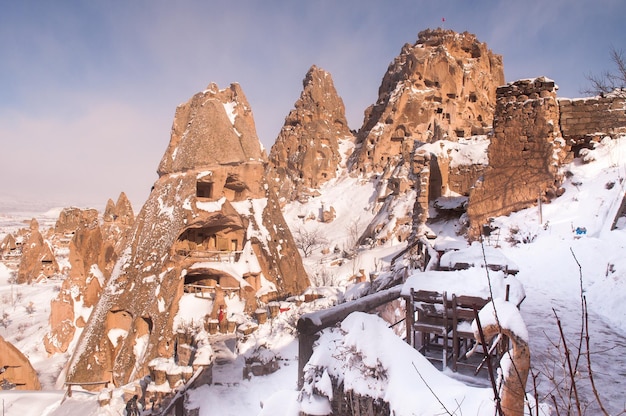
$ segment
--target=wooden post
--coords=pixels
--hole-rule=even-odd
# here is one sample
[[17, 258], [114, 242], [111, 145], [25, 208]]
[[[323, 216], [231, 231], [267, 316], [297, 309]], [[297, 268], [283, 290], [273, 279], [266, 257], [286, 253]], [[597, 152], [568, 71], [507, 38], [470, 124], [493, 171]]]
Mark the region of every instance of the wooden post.
[[539, 189], [538, 196], [538, 200], [537, 198], [538, 204], [539, 223], [541, 226], [543, 222], [542, 217], [542, 206], [541, 189]]
[[413, 326], [414, 322], [414, 305], [410, 297], [404, 297], [405, 303], [405, 308], [406, 318], [405, 322], [406, 328], [406, 342], [413, 347], [415, 346]]
[[313, 345], [315, 338], [315, 334], [310, 334], [300, 333], [298, 339], [299, 339], [298, 364], [298, 389], [302, 389], [304, 382], [304, 367], [311, 357], [313, 353]]

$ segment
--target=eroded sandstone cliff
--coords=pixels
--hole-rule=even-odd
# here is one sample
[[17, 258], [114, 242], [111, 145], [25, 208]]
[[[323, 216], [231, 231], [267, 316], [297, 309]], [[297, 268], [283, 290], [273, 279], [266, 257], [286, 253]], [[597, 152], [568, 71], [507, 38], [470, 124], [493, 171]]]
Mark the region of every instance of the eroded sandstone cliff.
[[269, 158], [274, 177], [273, 183], [281, 200], [290, 201], [316, 194], [316, 190], [324, 183], [337, 176], [342, 159], [345, 155], [340, 154], [339, 143], [344, 140], [353, 141], [354, 137], [348, 126], [343, 102], [335, 89], [331, 75], [319, 67], [311, 66], [303, 81], [303, 91], [288, 115], [276, 141], [271, 149]]
[[[502, 59], [471, 34], [437, 29], [419, 32], [417, 43], [404, 45], [399, 56], [391, 63], [382, 81], [377, 102], [366, 110], [364, 123], [357, 135], [356, 148], [349, 162], [351, 172], [376, 181], [379, 213], [367, 228], [362, 240], [384, 243], [390, 239], [403, 241], [413, 235], [425, 232], [423, 228], [429, 214], [429, 204], [443, 196], [468, 195], [474, 180], [480, 176], [486, 163], [468, 160], [466, 165], [450, 164], [449, 154], [442, 150], [453, 152], [457, 142], [465, 146], [474, 142], [473, 137], [488, 134], [492, 126], [496, 88], [504, 82]], [[406, 199], [415, 201], [412, 211], [397, 212], [396, 206], [406, 206]], [[423, 145], [439, 142], [439, 149]]]
[[401, 159], [408, 161], [415, 147], [422, 143], [428, 143], [443, 139], [453, 140], [457, 138], [485, 134], [490, 130], [495, 106], [495, 89], [504, 82], [502, 58], [489, 50], [486, 44], [479, 42], [475, 36], [469, 33], [459, 33], [449, 30], [434, 29], [420, 32], [416, 44], [405, 44], [400, 54], [390, 65], [382, 81], [377, 102], [366, 110], [364, 123], [358, 134], [352, 169], [363, 173], [374, 172], [379, 174], [392, 169]]
[[[301, 292], [309, 283], [291, 235], [265, 177], [266, 160], [256, 135], [250, 107], [238, 83], [221, 90], [212, 83], [208, 88], [177, 108], [169, 144], [158, 168], [159, 178], [135, 221], [127, 243], [81, 336], [68, 368], [67, 380], [77, 382], [110, 380], [119, 385], [147, 374], [149, 361], [157, 357], [171, 357], [174, 352], [174, 322], [182, 295], [188, 287], [213, 291], [213, 309], [210, 315], [214, 317], [226, 290], [245, 300], [247, 311], [254, 310], [260, 300]], [[197, 316], [199, 322], [206, 316]]]

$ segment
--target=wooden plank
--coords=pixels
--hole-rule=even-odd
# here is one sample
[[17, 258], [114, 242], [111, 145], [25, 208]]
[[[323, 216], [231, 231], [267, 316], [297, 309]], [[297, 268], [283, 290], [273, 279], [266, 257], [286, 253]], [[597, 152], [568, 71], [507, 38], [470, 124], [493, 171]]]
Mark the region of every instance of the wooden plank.
[[303, 315], [297, 322], [297, 328], [300, 333], [312, 334], [326, 328], [336, 324], [344, 319], [350, 314], [357, 311], [366, 312], [400, 297], [402, 285], [399, 285], [392, 288], [388, 289], [348, 302], [336, 306], [328, 309], [314, 312]]

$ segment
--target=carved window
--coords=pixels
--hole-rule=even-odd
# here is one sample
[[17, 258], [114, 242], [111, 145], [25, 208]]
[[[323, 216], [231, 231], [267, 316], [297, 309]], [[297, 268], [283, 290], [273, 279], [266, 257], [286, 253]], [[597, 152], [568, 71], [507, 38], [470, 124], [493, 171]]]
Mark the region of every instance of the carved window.
[[213, 196], [213, 183], [211, 182], [197, 182], [196, 192], [196, 196], [200, 198], [212, 198]]

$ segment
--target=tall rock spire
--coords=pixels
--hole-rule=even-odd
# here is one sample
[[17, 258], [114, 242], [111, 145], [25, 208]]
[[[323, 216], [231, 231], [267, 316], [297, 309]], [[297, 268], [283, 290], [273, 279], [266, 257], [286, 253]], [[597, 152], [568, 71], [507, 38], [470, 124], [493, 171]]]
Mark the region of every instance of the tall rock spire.
[[339, 149], [339, 142], [343, 140], [354, 140], [347, 123], [343, 101], [336, 92], [331, 75], [319, 67], [311, 66], [303, 81], [303, 91], [288, 115], [276, 141], [272, 147], [269, 157], [280, 199], [288, 201], [309, 195], [330, 179], [335, 178], [342, 159]]
[[200, 286], [216, 293], [207, 299], [203, 310], [194, 310], [194, 322], [202, 322], [207, 316], [215, 318], [219, 307], [234, 295], [247, 312], [254, 311], [263, 300], [301, 293], [308, 285], [308, 280], [295, 244], [265, 177], [265, 157], [256, 134], [251, 110], [241, 88], [236, 84], [222, 90], [213, 84], [178, 107], [172, 129], [171, 140], [158, 169], [159, 176], [148, 199], [137, 216], [126, 245], [79, 340], [67, 372], [67, 380], [75, 382], [111, 380], [118, 386], [147, 374], [147, 364], [155, 357], [171, 357], [174, 353], [175, 322], [186, 285]]

